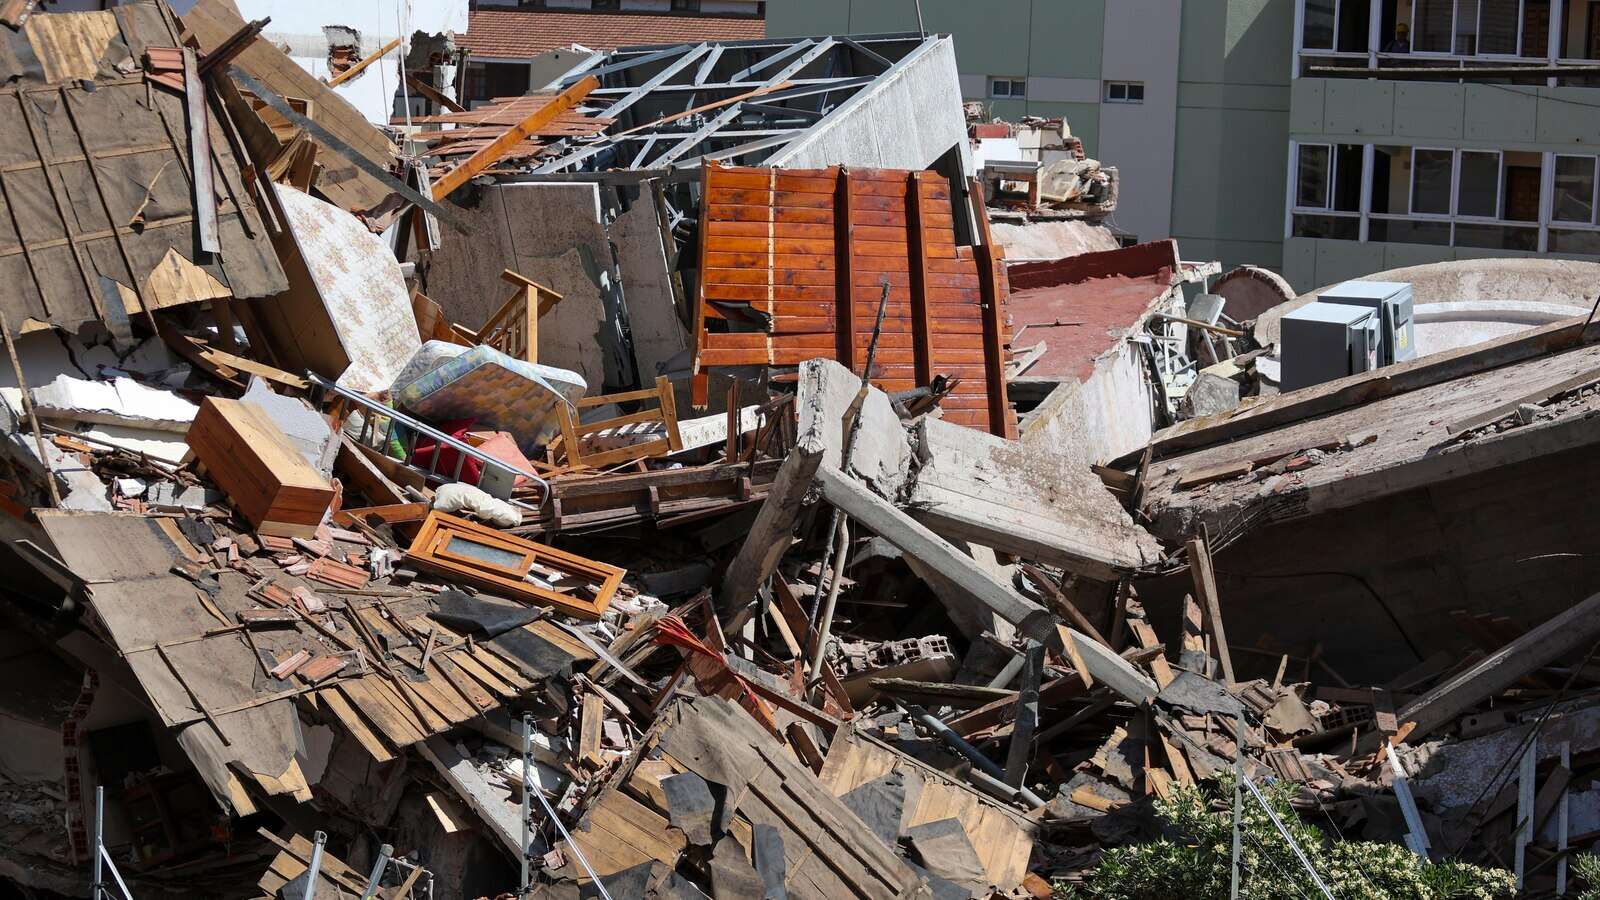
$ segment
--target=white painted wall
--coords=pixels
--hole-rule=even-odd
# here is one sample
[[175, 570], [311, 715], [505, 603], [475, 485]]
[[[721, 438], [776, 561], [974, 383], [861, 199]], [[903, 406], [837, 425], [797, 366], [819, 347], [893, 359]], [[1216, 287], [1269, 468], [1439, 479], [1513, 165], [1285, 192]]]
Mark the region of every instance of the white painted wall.
[[[305, 2], [301, 0], [235, 0], [243, 19], [272, 18], [262, 37], [279, 46], [288, 45], [290, 57], [303, 68], [322, 79], [330, 77], [326, 58], [328, 41], [322, 29], [326, 26], [344, 26], [355, 30], [360, 35], [360, 57], [372, 53], [397, 36], [407, 38], [416, 30], [426, 34], [465, 33], [468, 26], [468, 0], [380, 0], [376, 2], [329, 4]], [[396, 99], [402, 80], [400, 59], [406, 47], [405, 43], [356, 77], [334, 89], [375, 124], [386, 124], [398, 108]]]
[[1098, 159], [1117, 167], [1121, 176], [1115, 223], [1144, 242], [1170, 237], [1176, 126], [1177, 82], [1181, 17], [1173, 13], [1168, 0], [1118, 0], [1106, 4], [1104, 17], [1102, 80], [1144, 82], [1144, 102], [1139, 104], [1105, 102], [1102, 87], [1099, 94], [1100, 108]]

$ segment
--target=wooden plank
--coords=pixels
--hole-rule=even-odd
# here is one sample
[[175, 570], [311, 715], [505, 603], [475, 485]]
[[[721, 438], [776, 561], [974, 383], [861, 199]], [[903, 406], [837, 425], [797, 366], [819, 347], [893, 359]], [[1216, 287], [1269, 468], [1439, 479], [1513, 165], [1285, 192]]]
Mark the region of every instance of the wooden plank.
[[[851, 281], [854, 272], [851, 245], [853, 241], [854, 212], [850, 200], [852, 193], [861, 178], [854, 170], [846, 169], [839, 176], [834, 202], [836, 209], [835, 216], [837, 232], [835, 253], [836, 263], [837, 290], [842, 295]], [[835, 306], [836, 323], [833, 331], [836, 337], [835, 358], [852, 372], [859, 372], [855, 345], [850, 339], [856, 329], [856, 315], [852, 304], [844, 303]]]
[[588, 766], [597, 771], [604, 766], [604, 760], [600, 753], [602, 732], [604, 717], [604, 701], [597, 693], [585, 692], [582, 696], [577, 744], [574, 756], [577, 761]]
[[[1503, 690], [1522, 677], [1592, 642], [1600, 633], [1600, 594], [1594, 594], [1578, 604], [1540, 624], [1464, 671], [1449, 679], [1402, 708], [1398, 714], [1401, 721], [1416, 722], [1409, 739], [1414, 742], [1453, 720], [1479, 703]], [[1368, 738], [1372, 749], [1377, 746], [1376, 739]]]
[[578, 105], [600, 82], [592, 75], [582, 79], [484, 147], [440, 177], [433, 185], [433, 200], [442, 200], [473, 177], [498, 161], [508, 152], [537, 130]]
[[726, 611], [732, 611], [753, 599], [760, 588], [775, 572], [779, 562], [791, 544], [802, 501], [814, 480], [823, 456], [822, 448], [803, 443], [793, 449], [782, 465], [738, 554], [726, 569], [719, 596], [719, 605]]
[[335, 87], [357, 76], [365, 69], [401, 45], [401, 39], [396, 37], [377, 50], [353, 64], [347, 69], [330, 79], [327, 83], [328, 88]]
[[388, 762], [394, 758], [394, 754], [358, 711], [347, 700], [338, 687], [319, 690], [316, 695], [319, 701], [327, 705], [344, 727], [371, 756], [379, 763]]
[[201, 249], [209, 253], [221, 253], [221, 246], [210, 141], [209, 116], [206, 100], [207, 95], [199, 75], [197, 57], [193, 49], [183, 47], [183, 71], [185, 87], [185, 100], [195, 208], [195, 217]]
[[1196, 536], [1187, 543], [1187, 552], [1194, 584], [1200, 602], [1204, 605], [1214, 641], [1215, 648], [1226, 684], [1231, 687], [1236, 683], [1216, 586], [1213, 566], [1206, 539], [1202, 536]]

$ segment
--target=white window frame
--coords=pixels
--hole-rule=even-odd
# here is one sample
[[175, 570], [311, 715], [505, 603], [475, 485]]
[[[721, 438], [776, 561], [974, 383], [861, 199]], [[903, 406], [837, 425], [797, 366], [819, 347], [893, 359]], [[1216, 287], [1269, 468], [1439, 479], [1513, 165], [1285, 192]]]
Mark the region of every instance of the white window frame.
[[[1600, 230], [1600, 192], [1600, 155], [1552, 153], [1550, 157], [1551, 183], [1551, 207], [1548, 213], [1549, 226], [1560, 230]], [[1581, 159], [1589, 159], [1593, 164], [1594, 168], [1591, 175], [1592, 188], [1590, 213], [1591, 217], [1588, 222], [1575, 222], [1556, 219], [1554, 206], [1556, 167], [1562, 158]]]
[[[1538, 252], [1547, 252], [1550, 230], [1600, 232], [1600, 155], [1544, 153], [1540, 155], [1541, 174], [1539, 215], [1536, 221], [1512, 221], [1505, 219], [1505, 151], [1500, 149], [1456, 148], [1431, 146], [1383, 145], [1409, 151], [1410, 171], [1406, 187], [1407, 212], [1376, 213], [1371, 210], [1371, 194], [1375, 181], [1377, 143], [1363, 143], [1360, 213], [1332, 209], [1339, 162], [1336, 143], [1291, 141], [1290, 146], [1290, 191], [1285, 204], [1285, 238], [1293, 238], [1296, 216], [1360, 217], [1360, 243], [1369, 243], [1371, 221], [1408, 221], [1446, 225], [1450, 228], [1447, 242], [1433, 246], [1462, 247], [1458, 242], [1459, 225], [1536, 230]], [[1558, 156], [1593, 159], [1596, 163], [1591, 210], [1595, 220], [1589, 224], [1555, 221], [1553, 215], [1554, 167]], [[1491, 217], [1459, 215], [1459, 200], [1462, 154], [1474, 152], [1496, 154], [1496, 216]], [[1450, 154], [1449, 214], [1419, 213], [1414, 210], [1418, 152], [1446, 152]], [[1298, 205], [1299, 151], [1306, 146], [1327, 148], [1329, 157], [1326, 207], [1307, 207]]]
[[[1451, 206], [1451, 215], [1453, 219], [1481, 224], [1505, 222], [1504, 215], [1505, 204], [1504, 200], [1505, 172], [1504, 152], [1500, 150], [1487, 150], [1472, 148], [1457, 148], [1453, 162], [1453, 194]], [[1463, 157], [1467, 153], [1492, 154], [1496, 157], [1495, 210], [1493, 217], [1471, 216], [1462, 214], [1459, 210], [1459, 194]]]
[[[1312, 214], [1332, 213], [1334, 178], [1334, 172], [1337, 162], [1333, 143], [1303, 142], [1297, 145], [1294, 161], [1294, 169], [1293, 192], [1291, 196], [1292, 212]], [[1320, 147], [1327, 151], [1328, 162], [1324, 188], [1325, 203], [1322, 207], [1300, 205], [1298, 193], [1301, 172], [1300, 157], [1306, 149]]]
[[[1457, 156], [1457, 148], [1445, 147], [1413, 146], [1411, 150], [1411, 162], [1407, 197], [1408, 203], [1407, 218], [1417, 218], [1444, 221], [1453, 219], [1456, 207], [1457, 181], [1458, 173]], [[1450, 184], [1447, 204], [1448, 210], [1444, 213], [1420, 213], [1415, 210], [1415, 193], [1418, 169], [1417, 156], [1418, 151], [1427, 152], [1448, 152], [1451, 158]]]
[[[1141, 81], [1109, 80], [1104, 82], [1103, 95], [1103, 102], [1119, 104], [1139, 105], [1144, 103], [1144, 93], [1145, 83]], [[1111, 96], [1111, 89], [1115, 86], [1120, 86], [1124, 88], [1125, 95], [1123, 99], [1116, 99]], [[1127, 89], [1136, 86], [1140, 89], [1140, 99], [1132, 99], [1127, 96]]]
[[[1026, 99], [1027, 95], [1026, 90], [1027, 80], [1026, 76], [989, 76], [988, 95], [990, 99]], [[996, 94], [995, 87], [1001, 83], [1006, 83], [1008, 94]], [[1012, 92], [1013, 88], [1020, 84], [1024, 91], [1020, 94]]]
[[[1524, 32], [1524, 27], [1526, 23], [1526, 0], [1518, 0], [1517, 7], [1516, 34], [1515, 48], [1512, 53], [1487, 53], [1479, 52], [1472, 58], [1503, 59], [1521, 59], [1525, 39]], [[1483, 14], [1484, 8], [1490, 0], [1478, 0], [1478, 43], [1481, 48], [1483, 29]], [[1556, 29], [1560, 25], [1552, 20], [1550, 24], [1552, 29]], [[1456, 0], [1459, 9], [1460, 0]]]

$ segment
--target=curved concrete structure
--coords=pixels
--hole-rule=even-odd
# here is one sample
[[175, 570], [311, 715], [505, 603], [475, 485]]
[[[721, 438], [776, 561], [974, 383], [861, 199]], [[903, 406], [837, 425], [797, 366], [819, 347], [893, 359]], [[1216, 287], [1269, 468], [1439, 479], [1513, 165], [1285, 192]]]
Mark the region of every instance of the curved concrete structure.
[[1212, 283], [1210, 292], [1226, 298], [1225, 314], [1234, 320], [1241, 322], [1258, 318], [1272, 308], [1293, 300], [1296, 296], [1290, 284], [1278, 274], [1262, 267], [1246, 265], [1231, 270]]
[[[1362, 276], [1361, 280], [1410, 282], [1416, 307], [1419, 352], [1424, 354], [1467, 344], [1574, 315], [1587, 314], [1600, 290], [1600, 263], [1536, 258], [1498, 258], [1442, 262], [1394, 269]], [[1257, 317], [1256, 338], [1263, 345], [1278, 342], [1281, 316], [1314, 300], [1328, 285], [1300, 296]], [[1425, 307], [1442, 307], [1428, 311], [1431, 322], [1422, 318]], [[1433, 339], [1424, 336], [1425, 328], [1434, 331]]]

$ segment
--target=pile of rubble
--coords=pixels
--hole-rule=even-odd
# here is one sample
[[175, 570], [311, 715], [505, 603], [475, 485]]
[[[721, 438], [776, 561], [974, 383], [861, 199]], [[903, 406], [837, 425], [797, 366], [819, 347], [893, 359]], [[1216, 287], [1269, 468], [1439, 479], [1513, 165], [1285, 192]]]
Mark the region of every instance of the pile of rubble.
[[[0, 303], [5, 437], [0, 496], [0, 602], [9, 623], [5, 715], [18, 724], [0, 755], [0, 874], [30, 890], [139, 896], [1053, 897], [1089, 884], [1105, 855], [1161, 835], [1160, 805], [1216, 778], [1293, 786], [1293, 808], [1334, 837], [1402, 843], [1421, 859], [1468, 856], [1564, 885], [1568, 856], [1587, 839], [1575, 731], [1592, 718], [1570, 658], [1600, 631], [1592, 599], [1521, 635], [1502, 620], [1476, 622], [1505, 646], [1470, 658], [1441, 654], [1376, 686], [1347, 682], [1326, 659], [1233, 644], [1205, 530], [1164, 544], [1141, 525], [1158, 468], [1097, 466], [1051, 436], [1086, 427], [1067, 407], [1017, 425], [1005, 255], [990, 233], [982, 180], [960, 171], [856, 165], [726, 166], [705, 147], [693, 177], [616, 166], [634, 92], [601, 80], [643, 62], [606, 64], [526, 97], [421, 117], [397, 144], [216, 0], [179, 18], [158, 1], [87, 14], [36, 13], [0, 34], [31, 67], [15, 76], [20, 160], [0, 175], [14, 236], [12, 297]], [[649, 224], [608, 262], [578, 242], [540, 258], [593, 276], [591, 295], [553, 290], [537, 272], [492, 265], [493, 297], [428, 297], [429, 275], [501, 258], [475, 218], [491, 203], [565, 227], [555, 179], [514, 197], [551, 160], [585, 158], [605, 147], [608, 199], [655, 197], [643, 221], [605, 214], [603, 241]], [[858, 41], [755, 48], [702, 59], [696, 86], [723, 63], [739, 77], [832, 48], [884, 59]], [[766, 87], [758, 116], [830, 121], [825, 91], [795, 92], [799, 62]], [[645, 247], [671, 269], [660, 295], [614, 293], [613, 265]], [[1239, 358], [1218, 303], [1193, 338], [1209, 366]], [[1061, 203], [1105, 203], [1109, 181], [1073, 162]], [[1154, 258], [1156, 292], [1179, 297], [1185, 268], [1170, 245], [1141, 245]], [[1020, 294], [1106, 277], [1017, 267]], [[684, 345], [676, 366], [639, 367], [647, 341]], [[1459, 775], [1460, 759], [1519, 760], [1489, 781]], [[1261, 460], [1289, 471], [1363, 442]], [[1180, 604], [1150, 602], [1144, 584], [1186, 579]], [[650, 58], [677, 71], [707, 53], [677, 48]], [[1136, 389], [1157, 403], [1164, 371], [1155, 364]], [[1519, 724], [1550, 719], [1535, 752]], [[1122, 344], [1090, 361], [1146, 359]], [[902, 39], [923, 62], [946, 46]], [[574, 312], [591, 301], [611, 327]]]

